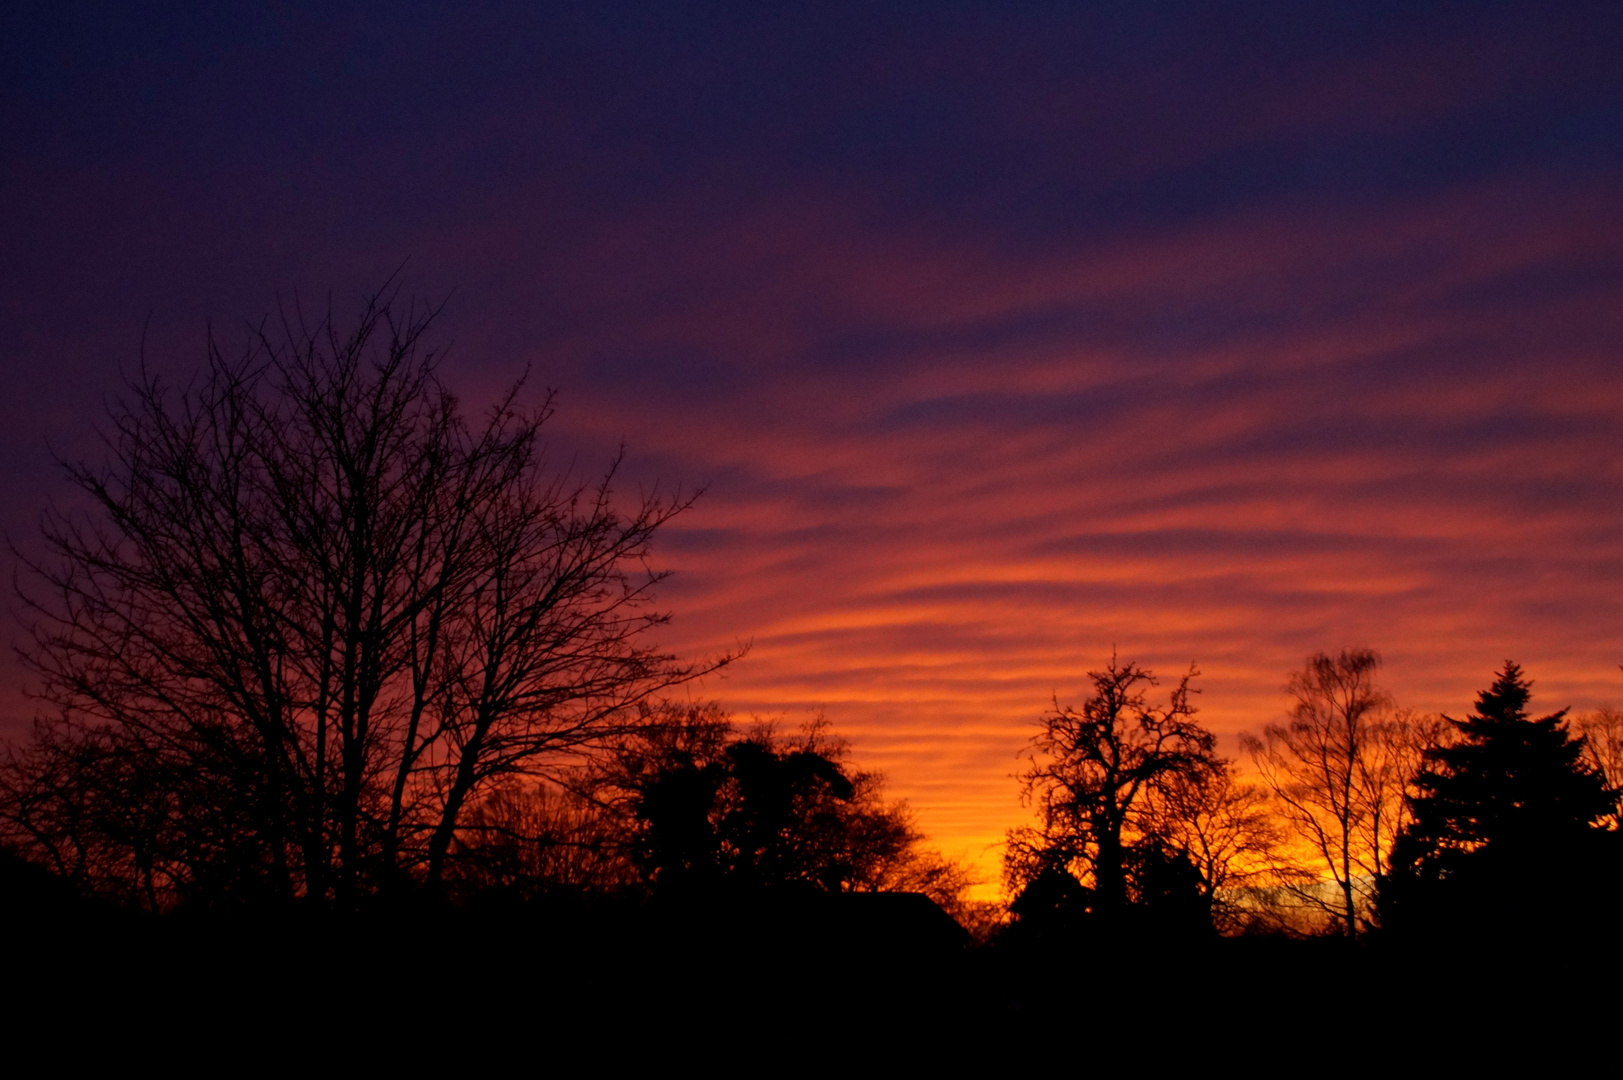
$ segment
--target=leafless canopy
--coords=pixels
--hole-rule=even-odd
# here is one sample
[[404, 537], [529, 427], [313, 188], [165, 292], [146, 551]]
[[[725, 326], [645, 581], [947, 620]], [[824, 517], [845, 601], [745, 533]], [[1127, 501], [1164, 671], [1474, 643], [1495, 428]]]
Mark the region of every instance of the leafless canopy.
[[1623, 827], [1623, 712], [1614, 707], [1603, 707], [1578, 717], [1577, 726], [1584, 739], [1583, 754], [1585, 762], [1605, 779], [1608, 787], [1614, 794], [1614, 807], [1606, 826], [1615, 830]]
[[1372, 915], [1374, 894], [1408, 810], [1405, 795], [1427, 749], [1442, 737], [1442, 721], [1394, 709], [1390, 695], [1375, 681], [1382, 660], [1373, 650], [1358, 648], [1314, 655], [1291, 678], [1286, 689], [1293, 699], [1289, 722], [1267, 726], [1261, 738], [1247, 736], [1246, 746], [1286, 826], [1308, 853], [1310, 873], [1293, 889], [1299, 901], [1328, 915], [1342, 934], [1353, 937]]
[[692, 496], [645, 493], [628, 501], [614, 490], [618, 459], [593, 483], [548, 468], [539, 438], [553, 403], [522, 407], [517, 386], [477, 424], [468, 424], [423, 341], [435, 312], [385, 295], [372, 298], [351, 330], [289, 314], [259, 327], [241, 358], [229, 359], [210, 341], [206, 371], [179, 390], [143, 370], [113, 412], [106, 464], [65, 466], [92, 510], [47, 514], [43, 556], [22, 591], [34, 628], [27, 656], [53, 714], [39, 723], [35, 742], [11, 754], [5, 804], [12, 834], [65, 872], [160, 907], [192, 895], [295, 899], [343, 905], [396, 884], [438, 882], [464, 806], [506, 775], [544, 772], [611, 739], [639, 699], [727, 662], [680, 663], [647, 639], [669, 617], [652, 606], [652, 591], [664, 575], [646, 564], [655, 532], [691, 505]]
[[1171, 851], [1181, 854], [1194, 869], [1218, 932], [1236, 933], [1273, 922], [1270, 901], [1290, 875], [1281, 873], [1284, 836], [1270, 804], [1269, 793], [1262, 785], [1239, 778], [1228, 761], [1218, 761], [1214, 766], [1169, 774], [1151, 790], [1141, 827]]
[[1010, 886], [1018, 887], [1035, 878], [1042, 866], [1052, 861], [1092, 883], [1096, 910], [1107, 914], [1123, 908], [1128, 901], [1125, 860], [1134, 840], [1161, 836], [1152, 821], [1155, 804], [1152, 794], [1183, 778], [1193, 778], [1220, 768], [1213, 736], [1195, 721], [1190, 680], [1199, 673], [1193, 666], [1170, 693], [1167, 705], [1151, 705], [1146, 692], [1157, 683], [1150, 671], [1112, 656], [1107, 669], [1088, 673], [1094, 690], [1079, 709], [1058, 704], [1041, 717], [1039, 731], [1028, 750], [1030, 765], [1020, 776], [1024, 797], [1038, 809], [1039, 827], [1012, 831], [1006, 868]]

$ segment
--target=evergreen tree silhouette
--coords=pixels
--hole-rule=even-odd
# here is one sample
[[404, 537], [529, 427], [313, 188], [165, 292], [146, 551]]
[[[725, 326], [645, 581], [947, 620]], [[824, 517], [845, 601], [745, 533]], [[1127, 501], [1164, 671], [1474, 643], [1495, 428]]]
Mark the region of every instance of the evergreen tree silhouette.
[[1491, 686], [1478, 695], [1474, 712], [1462, 720], [1449, 719], [1459, 737], [1453, 742], [1429, 752], [1410, 798], [1412, 819], [1394, 846], [1391, 871], [1382, 888], [1382, 917], [1390, 928], [1434, 931], [1451, 928], [1473, 934], [1515, 935], [1547, 932], [1572, 919], [1584, 904], [1602, 901], [1606, 881], [1615, 876], [1617, 837], [1598, 828], [1615, 798], [1602, 776], [1583, 761], [1583, 738], [1570, 735], [1564, 710], [1534, 719], [1530, 717], [1531, 684], [1518, 665], [1508, 659]]

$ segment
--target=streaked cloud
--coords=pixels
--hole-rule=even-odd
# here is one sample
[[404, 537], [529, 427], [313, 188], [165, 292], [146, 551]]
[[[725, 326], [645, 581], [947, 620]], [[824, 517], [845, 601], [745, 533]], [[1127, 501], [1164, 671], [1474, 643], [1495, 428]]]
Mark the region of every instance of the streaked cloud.
[[[1623, 699], [1623, 366], [1623, 78], [1615, 64], [1616, 8], [1502, 5], [1489, 13], [1257, 4], [1222, 9], [954, 12], [919, 21], [872, 9], [759, 21], [661, 9], [489, 9], [452, 24], [405, 18], [383, 48], [355, 21], [293, 11], [187, 30], [24, 27], [15, 34], [8, 127], [31, 141], [6, 150], [0, 307], [11, 396], [0, 401], [8, 531], [24, 539], [53, 484], [43, 440], [70, 456], [95, 452], [89, 426], [144, 336], [154, 365], [181, 375], [199, 358], [202, 322], [253, 316], [293, 288], [342, 303], [410, 256], [406, 281], [429, 295], [449, 290], [447, 374], [471, 405], [487, 400], [529, 363], [538, 382], [562, 388], [554, 454], [586, 471], [625, 441], [628, 483], [705, 484], [705, 497], [664, 537], [671, 647], [709, 652], [752, 641], [749, 658], [696, 692], [790, 722], [820, 709], [914, 806], [937, 843], [995, 866], [989, 847], [1019, 820], [1014, 758], [1052, 694], [1071, 701], [1114, 647], [1172, 679], [1196, 661], [1204, 716], [1227, 738], [1279, 716], [1286, 675], [1313, 650], [1365, 643], [1384, 651], [1399, 698], [1421, 709], [1461, 710], [1507, 655], [1524, 663], [1549, 707]], [[30, 42], [55, 34], [99, 60], [44, 67]]]

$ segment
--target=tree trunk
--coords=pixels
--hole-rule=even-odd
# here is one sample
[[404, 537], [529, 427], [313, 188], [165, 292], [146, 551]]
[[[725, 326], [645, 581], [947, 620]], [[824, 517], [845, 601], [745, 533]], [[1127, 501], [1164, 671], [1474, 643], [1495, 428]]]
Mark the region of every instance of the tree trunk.
[[1095, 914], [1106, 920], [1115, 922], [1127, 904], [1123, 848], [1121, 843], [1119, 830], [1108, 829], [1102, 831], [1098, 838], [1095, 865], [1095, 893], [1094, 906]]

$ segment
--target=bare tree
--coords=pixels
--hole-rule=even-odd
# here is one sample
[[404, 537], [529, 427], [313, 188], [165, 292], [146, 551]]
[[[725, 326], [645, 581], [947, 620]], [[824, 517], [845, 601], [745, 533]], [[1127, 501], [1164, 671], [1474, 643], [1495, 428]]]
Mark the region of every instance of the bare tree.
[[1623, 826], [1623, 711], [1612, 707], [1603, 707], [1594, 711], [1582, 714], [1577, 719], [1577, 728], [1584, 738], [1583, 756], [1588, 765], [1604, 777], [1608, 787], [1614, 794], [1614, 808], [1607, 823], [1608, 827], [1615, 830]]
[[510, 778], [485, 790], [461, 815], [457, 835], [448, 856], [446, 873], [454, 891], [470, 896], [500, 892], [528, 899], [550, 894], [610, 893], [634, 883], [634, 875], [625, 854], [620, 822], [600, 806], [576, 792], [545, 782], [527, 782]]
[[1318, 871], [1327, 874], [1334, 898], [1326, 897], [1317, 881], [1292, 887], [1299, 900], [1326, 913], [1345, 936], [1353, 937], [1371, 916], [1373, 895], [1389, 861], [1392, 843], [1404, 825], [1405, 792], [1421, 765], [1424, 751], [1441, 737], [1442, 723], [1438, 719], [1394, 711], [1390, 695], [1374, 681], [1382, 661], [1371, 649], [1346, 649], [1334, 655], [1317, 653], [1291, 678], [1286, 690], [1294, 699], [1289, 722], [1266, 727], [1261, 738], [1246, 736], [1244, 743], [1288, 828], [1311, 852]]
[[1087, 673], [1094, 689], [1079, 709], [1058, 704], [1040, 718], [1040, 729], [1028, 748], [1029, 766], [1020, 776], [1023, 799], [1037, 808], [1039, 825], [1010, 832], [1006, 871], [1010, 886], [1023, 886], [1051, 867], [1059, 867], [1090, 884], [1095, 912], [1110, 919], [1125, 909], [1129, 901], [1128, 854], [1135, 841], [1158, 838], [1153, 821], [1152, 792], [1220, 768], [1214, 737], [1194, 720], [1190, 682], [1199, 672], [1192, 666], [1170, 693], [1167, 705], [1150, 705], [1145, 691], [1158, 683], [1151, 672], [1131, 662], [1122, 663], [1113, 655], [1107, 669]]
[[[539, 439], [553, 402], [521, 408], [518, 385], [473, 427], [437, 376], [437, 356], [423, 344], [435, 313], [384, 294], [370, 299], [352, 330], [294, 315], [258, 327], [241, 358], [229, 361], [211, 339], [202, 379], [177, 391], [143, 370], [113, 411], [106, 464], [65, 466], [93, 511], [46, 514], [46, 549], [22, 598], [35, 619], [27, 658], [55, 715], [42, 721], [35, 745], [12, 754], [5, 805], [15, 835], [105, 878], [140, 882], [150, 905], [226, 893], [351, 906], [365, 891], [439, 881], [464, 807], [505, 776], [546, 774], [612, 739], [636, 701], [729, 661], [684, 664], [647, 641], [668, 616], [652, 606], [652, 591], [665, 575], [647, 566], [652, 537], [693, 499], [654, 491], [626, 501], [614, 490], [618, 460], [589, 484], [548, 468]], [[150, 820], [126, 830], [121, 807], [139, 806]], [[67, 822], [75, 798], [90, 809]]]
[[1285, 837], [1271, 806], [1271, 793], [1262, 785], [1239, 780], [1229, 762], [1220, 762], [1218, 767], [1172, 774], [1150, 792], [1144, 830], [1160, 838], [1170, 849], [1182, 855], [1197, 872], [1205, 901], [1211, 908], [1215, 928], [1224, 933], [1239, 932], [1255, 921], [1259, 897], [1265, 897], [1291, 877], [1284, 857]]

